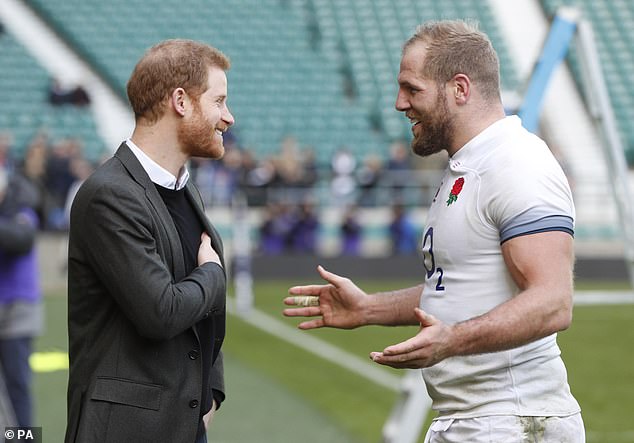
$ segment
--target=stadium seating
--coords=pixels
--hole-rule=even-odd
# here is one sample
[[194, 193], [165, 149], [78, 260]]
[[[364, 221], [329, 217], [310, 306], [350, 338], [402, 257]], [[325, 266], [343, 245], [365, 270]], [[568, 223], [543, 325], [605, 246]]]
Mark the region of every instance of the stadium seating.
[[[613, 0], [607, 1], [585, 0], [541, 0], [545, 11], [548, 16], [552, 16], [559, 6], [575, 6], [580, 9], [585, 19], [589, 20], [592, 24], [597, 42], [597, 46], [603, 71], [625, 150], [630, 165], [634, 164], [634, 95], [634, 91], [628, 87], [627, 80], [631, 77], [634, 67], [634, 53], [632, 49], [634, 45], [634, 3], [630, 0]], [[578, 56], [574, 50], [569, 55], [568, 60], [575, 76], [580, 82], [580, 74]]]
[[110, 83], [121, 95], [134, 64], [148, 47], [162, 39], [180, 37], [205, 41], [223, 50], [232, 60], [232, 68], [229, 72], [229, 104], [236, 118], [235, 130], [242, 144], [263, 157], [275, 151], [286, 134], [294, 134], [302, 144], [313, 146], [321, 160], [327, 160], [336, 149], [345, 144], [358, 151], [379, 151], [385, 144], [385, 138], [371, 130], [368, 120], [342, 96], [341, 77], [333, 65], [312, 51], [306, 29], [298, 11], [275, 0], [256, 1], [246, 0], [227, 2], [216, 8], [207, 1], [197, 0], [188, 3], [185, 9], [178, 0], [169, 0], [151, 4], [142, 0], [104, 2], [76, 0], [30, 1], [37, 12], [56, 28]]
[[43, 17], [123, 96], [125, 83], [134, 65], [145, 49], [160, 39], [179, 37], [198, 39], [216, 45], [231, 57], [233, 66], [229, 74], [229, 104], [236, 118], [235, 130], [242, 144], [261, 157], [277, 151], [284, 135], [293, 134], [302, 145], [313, 146], [320, 162], [327, 162], [334, 151], [344, 145], [360, 157], [372, 152], [386, 157], [389, 140], [410, 137], [409, 124], [393, 107], [396, 93], [396, 76], [402, 43], [422, 19], [444, 17], [472, 17], [481, 20], [483, 29], [495, 36], [495, 44], [504, 60], [503, 80], [506, 87], [513, 87], [515, 80], [511, 64], [497, 32], [496, 25], [488, 4], [475, 0], [456, 0], [452, 3], [430, 0], [235, 0], [221, 4], [204, 0], [190, 0], [185, 8], [179, 0], [148, 2], [144, 0], [115, 0], [108, 2], [93, 0], [29, 0], [29, 4]]
[[482, 29], [490, 35], [502, 61], [502, 87], [508, 89], [513, 89], [518, 85], [512, 61], [498, 32], [494, 17], [488, 3], [474, 0], [457, 0], [449, 2], [402, 0], [296, 0], [294, 4], [302, 6], [313, 14], [312, 20], [318, 23], [318, 28], [322, 30], [321, 37], [322, 51], [331, 53], [335, 50], [341, 52], [333, 60], [340, 64], [340, 70], [351, 76], [360, 103], [367, 113], [390, 139], [409, 138], [409, 124], [393, 108], [397, 88], [395, 79], [397, 74], [402, 44], [412, 34], [417, 24], [425, 20], [443, 18], [470, 18], [479, 21]]
[[[46, 73], [28, 54], [20, 44], [13, 39], [11, 35], [5, 33], [0, 36], [0, 63], [3, 68], [3, 73], [0, 77], [0, 90], [7, 92], [2, 94], [11, 102], [5, 104], [5, 109], [0, 114], [0, 129], [5, 130], [10, 129], [15, 139], [15, 144], [21, 146], [26, 143], [26, 139], [31, 135], [41, 104], [45, 101], [46, 93], [46, 86], [48, 81]], [[11, 106], [20, 103], [19, 107]], [[8, 109], [13, 109], [9, 113]]]
[[84, 145], [86, 157], [95, 161], [104, 147], [97, 133], [94, 120], [88, 111], [70, 106], [53, 106], [48, 103], [48, 91], [51, 81], [45, 69], [37, 63], [20, 43], [7, 33], [2, 33], [0, 37], [0, 64], [2, 71], [0, 78], [0, 89], [3, 93], [3, 108], [0, 112], [0, 132], [8, 131], [13, 137], [13, 154], [19, 157], [38, 130], [46, 132], [52, 142], [71, 137], [81, 139]]

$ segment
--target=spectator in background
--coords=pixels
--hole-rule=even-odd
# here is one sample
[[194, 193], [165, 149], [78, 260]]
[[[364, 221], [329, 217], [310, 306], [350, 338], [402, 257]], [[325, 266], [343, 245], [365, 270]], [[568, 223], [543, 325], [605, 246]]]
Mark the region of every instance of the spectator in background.
[[65, 229], [69, 228], [70, 216], [70, 211], [75, 195], [85, 180], [91, 175], [94, 170], [93, 164], [81, 157], [80, 158], [76, 158], [71, 161], [70, 168], [73, 178], [73, 182], [69, 188], [65, 200], [64, 208], [65, 220]]
[[11, 133], [7, 132], [0, 132], [0, 167], [4, 167], [7, 172], [13, 171], [14, 166], [10, 151], [12, 147], [13, 143], [13, 137]]
[[57, 79], [52, 79], [48, 94], [49, 103], [55, 106], [67, 105], [84, 106], [90, 104], [90, 97], [83, 87], [79, 86], [66, 86], [62, 84], [62, 82]]
[[358, 208], [355, 206], [351, 206], [346, 209], [340, 229], [341, 235], [341, 251], [342, 255], [357, 256], [361, 253], [362, 227], [358, 220]]
[[300, 163], [302, 171], [299, 185], [305, 188], [311, 188], [315, 186], [319, 179], [319, 175], [318, 166], [314, 149], [311, 147], [305, 147], [301, 152], [301, 159]]
[[259, 231], [260, 236], [259, 247], [262, 254], [269, 255], [278, 255], [290, 251], [290, 236], [296, 221], [295, 216], [288, 204], [280, 202], [281, 203], [272, 202], [267, 205], [263, 223], [261, 225]]
[[4, 167], [0, 166], [0, 363], [11, 403], [19, 426], [25, 427], [32, 426], [32, 407], [31, 384], [32, 375], [29, 363], [32, 347], [33, 338], [42, 331], [43, 317], [35, 241], [38, 225], [38, 218], [34, 209], [37, 205], [39, 196], [37, 190], [25, 179], [14, 173], [10, 176]]
[[212, 161], [209, 159], [192, 159], [191, 164], [195, 166], [194, 180], [201, 193], [203, 200], [206, 205], [227, 206], [231, 204], [234, 194], [238, 187], [241, 174], [241, 154], [238, 148], [233, 148], [225, 150], [225, 155], [221, 161]]
[[358, 204], [363, 207], [374, 206], [379, 203], [378, 193], [380, 184], [383, 176], [383, 166], [381, 158], [375, 154], [369, 154], [364, 158], [362, 166], [359, 169], [356, 176], [360, 193], [358, 200]]
[[279, 179], [278, 186], [275, 192], [275, 198], [282, 199], [289, 202], [298, 203], [304, 199], [306, 195], [304, 187], [303, 162], [300, 147], [296, 139], [291, 136], [286, 136], [282, 142], [279, 154], [275, 156], [274, 161], [278, 179]]
[[193, 180], [199, 188], [205, 205], [227, 206], [231, 205], [233, 198], [241, 183], [244, 173], [242, 163], [242, 151], [238, 144], [238, 140], [229, 129], [223, 136], [223, 141], [225, 148], [225, 154], [221, 160], [212, 160], [205, 158], [192, 158], [190, 162], [191, 175]]
[[295, 138], [291, 136], [286, 136], [282, 142], [280, 150], [278, 155], [276, 155], [275, 162], [280, 181], [280, 186], [292, 189], [298, 188], [303, 179], [302, 174], [301, 157], [299, 144]]
[[[73, 201], [79, 189], [84, 182], [92, 173], [94, 169], [93, 165], [88, 161], [81, 157], [72, 159], [70, 167], [73, 177], [73, 181], [67, 193], [63, 210], [63, 221], [60, 228], [64, 230], [68, 230], [70, 226], [70, 213]], [[61, 236], [60, 255], [60, 272], [66, 272], [68, 263], [68, 236]]]
[[306, 201], [300, 205], [298, 214], [294, 221], [294, 225], [289, 233], [289, 240], [292, 252], [297, 253], [314, 255], [316, 251], [318, 232], [320, 225], [318, 217], [315, 211], [315, 206], [313, 202]]
[[225, 155], [222, 160], [222, 166], [224, 169], [226, 176], [225, 187], [226, 185], [226, 190], [224, 198], [220, 203], [226, 205], [231, 205], [233, 198], [241, 183], [243, 174], [242, 151], [235, 145], [225, 151]]
[[73, 183], [76, 179], [71, 168], [72, 162], [83, 157], [83, 147], [78, 139], [66, 138], [58, 141], [52, 145], [48, 152], [44, 177], [47, 195], [49, 199], [49, 203], [47, 211], [46, 227], [53, 230], [58, 230], [65, 229], [67, 226], [64, 215], [64, 210], [69, 190]]
[[35, 209], [42, 228], [44, 228], [45, 224], [51, 205], [51, 201], [46, 184], [46, 176], [48, 152], [48, 137], [45, 132], [38, 132], [27, 146], [25, 154], [20, 167], [21, 174], [37, 189], [39, 197], [38, 205]]
[[259, 251], [265, 255], [277, 255], [289, 253], [315, 254], [317, 250], [317, 240], [320, 224], [318, 216], [315, 211], [315, 206], [310, 200], [306, 200], [298, 206], [285, 201], [269, 203], [266, 208], [264, 218], [259, 229]]
[[245, 166], [245, 173], [243, 179], [243, 186], [246, 192], [248, 202], [249, 206], [266, 206], [268, 198], [268, 191], [271, 187], [275, 186], [278, 181], [277, 171], [274, 162], [269, 157], [258, 162], [253, 155], [251, 151], [245, 151], [247, 154], [246, 159], [243, 163]]
[[409, 217], [403, 204], [397, 203], [392, 206], [392, 218], [389, 227], [389, 231], [393, 255], [405, 255], [414, 254], [417, 250], [418, 246], [416, 229]]
[[356, 189], [356, 180], [354, 175], [357, 165], [357, 160], [347, 147], [342, 147], [334, 153], [331, 162], [332, 174], [331, 185], [331, 193], [333, 196], [335, 204], [351, 204], [354, 200]]
[[402, 141], [399, 140], [392, 143], [389, 150], [389, 158], [387, 162], [386, 167], [388, 182], [391, 187], [392, 195], [392, 199], [402, 199], [403, 190], [410, 182], [410, 178], [409, 174], [413, 167], [410, 152], [406, 144]]

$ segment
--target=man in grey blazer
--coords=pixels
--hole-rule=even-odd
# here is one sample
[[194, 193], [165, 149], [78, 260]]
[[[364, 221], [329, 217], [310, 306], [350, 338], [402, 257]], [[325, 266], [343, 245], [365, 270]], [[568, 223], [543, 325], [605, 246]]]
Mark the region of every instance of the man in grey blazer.
[[223, 133], [235, 122], [226, 104], [228, 58], [214, 47], [188, 40], [166, 40], [149, 49], [136, 66], [126, 87], [136, 122], [132, 137], [121, 144], [117, 152], [84, 183], [73, 202], [70, 227], [68, 281], [69, 374], [66, 442], [142, 442], [191, 443], [206, 442], [206, 426], [224, 398], [222, 355], [220, 349], [224, 339], [226, 283], [221, 238], [204, 214], [201, 197], [189, 178], [186, 163], [193, 156], [220, 159], [224, 153]]

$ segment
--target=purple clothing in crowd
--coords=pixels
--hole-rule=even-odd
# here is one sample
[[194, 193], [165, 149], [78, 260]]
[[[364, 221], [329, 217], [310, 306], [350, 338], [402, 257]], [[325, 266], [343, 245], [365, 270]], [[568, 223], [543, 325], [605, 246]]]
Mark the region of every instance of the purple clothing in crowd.
[[[18, 301], [32, 303], [39, 302], [41, 291], [38, 276], [37, 258], [35, 248], [31, 248], [27, 253], [17, 253], [7, 252], [0, 248], [0, 304], [6, 304]], [[35, 230], [37, 226], [37, 217], [33, 210], [29, 208], [23, 208], [9, 221], [4, 215], [0, 215], [0, 223], [11, 222], [25, 225], [25, 229], [29, 230], [31, 229]]]

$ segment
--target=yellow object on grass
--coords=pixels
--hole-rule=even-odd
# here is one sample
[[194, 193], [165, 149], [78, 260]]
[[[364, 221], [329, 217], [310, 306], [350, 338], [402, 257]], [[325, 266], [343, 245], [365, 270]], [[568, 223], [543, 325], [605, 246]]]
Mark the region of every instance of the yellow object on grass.
[[67, 370], [69, 366], [68, 354], [66, 352], [56, 351], [50, 352], [36, 352], [31, 355], [29, 361], [31, 367], [34, 372], [52, 372], [60, 370]]

